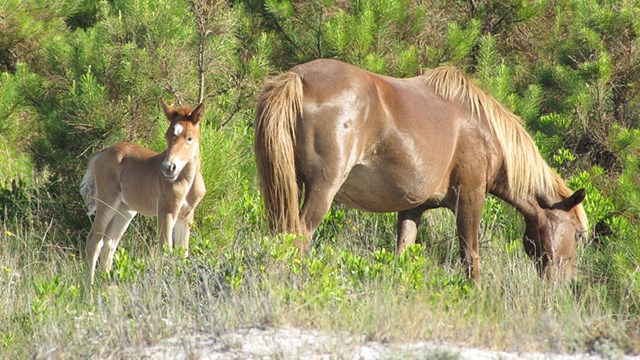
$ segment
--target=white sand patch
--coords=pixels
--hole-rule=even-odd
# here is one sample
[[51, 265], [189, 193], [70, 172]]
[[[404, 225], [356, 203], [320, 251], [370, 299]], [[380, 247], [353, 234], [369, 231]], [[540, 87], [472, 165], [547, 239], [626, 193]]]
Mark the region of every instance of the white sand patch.
[[[518, 353], [470, 348], [424, 341], [409, 343], [384, 343], [376, 341], [364, 341], [364, 338], [346, 334], [338, 334], [292, 328], [268, 328], [264, 329], [253, 328], [239, 330], [220, 335], [202, 333], [181, 335], [166, 339], [151, 347], [132, 349], [129, 353], [132, 357], [150, 359], [191, 359], [214, 360], [249, 359], [308, 359], [312, 360], [331, 359], [356, 359], [367, 360], [390, 359], [464, 359], [483, 360], [494, 359], [509, 360], [513, 359], [538, 360], [595, 360], [603, 357], [589, 354], [572, 354]], [[619, 359], [638, 359], [638, 357], [620, 356]]]

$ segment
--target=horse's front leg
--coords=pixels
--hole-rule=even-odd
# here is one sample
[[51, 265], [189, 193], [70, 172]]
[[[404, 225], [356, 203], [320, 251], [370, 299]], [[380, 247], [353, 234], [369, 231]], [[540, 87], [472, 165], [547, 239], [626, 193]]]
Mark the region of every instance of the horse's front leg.
[[485, 197], [484, 187], [463, 186], [458, 189], [460, 190], [457, 196], [456, 206], [452, 208], [456, 215], [457, 227], [460, 246], [460, 253], [467, 275], [473, 279], [477, 286], [480, 284], [479, 244], [479, 231], [483, 205]]
[[194, 208], [192, 208], [186, 203], [181, 210], [177, 220], [173, 229], [174, 248], [183, 248], [185, 257], [189, 255], [190, 224], [194, 216]]
[[417, 208], [398, 212], [397, 231], [397, 239], [396, 254], [398, 255], [407, 247], [415, 243], [419, 226], [421, 221], [421, 217], [425, 210], [421, 208]]

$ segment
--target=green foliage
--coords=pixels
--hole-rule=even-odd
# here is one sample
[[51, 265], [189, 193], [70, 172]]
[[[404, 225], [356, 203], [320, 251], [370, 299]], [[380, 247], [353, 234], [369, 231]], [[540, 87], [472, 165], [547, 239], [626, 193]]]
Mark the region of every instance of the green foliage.
[[55, 39], [57, 35], [64, 31], [65, 26], [64, 19], [73, 14], [79, 1], [74, 0], [53, 2], [33, 0], [29, 1], [15, 0], [6, 0], [0, 7], [0, 72], [8, 71], [13, 72], [21, 61], [29, 62], [37, 60], [40, 48]]
[[447, 61], [456, 62], [461, 60], [470, 54], [475, 45], [480, 32], [480, 26], [479, 21], [471, 20], [467, 28], [461, 28], [459, 24], [453, 23], [449, 24], [447, 30], [447, 38], [449, 46], [447, 50], [448, 54], [441, 60]]
[[[324, 322], [319, 314], [336, 313], [327, 322], [374, 337], [385, 338], [384, 328], [402, 308], [418, 308], [436, 318], [444, 317], [472, 334], [465, 324], [477, 322], [494, 331], [483, 319], [554, 318], [568, 335], [558, 337], [562, 349], [586, 347], [600, 354], [611, 347], [637, 352], [631, 319], [640, 307], [638, 270], [640, 247], [640, 85], [640, 7], [637, 1], [476, 1], [472, 2], [368, 0], [335, 1], [241, 0], [214, 3], [209, 14], [198, 14], [193, 1], [69, 0], [52, 2], [7, 0], [0, 8], [0, 197], [1, 243], [0, 290], [19, 306], [1, 307], [0, 348], [23, 358], [35, 355], [13, 349], [58, 341], [74, 343], [50, 324], [67, 311], [74, 313], [73, 320], [60, 324], [91, 345], [95, 336], [130, 339], [131, 324], [159, 316], [158, 309], [175, 306], [179, 313], [207, 319], [218, 308], [240, 303], [238, 319], [265, 312], [270, 321], [310, 326]], [[540, 284], [521, 247], [523, 224], [514, 210], [491, 197], [486, 201], [481, 232], [483, 257], [500, 276], [479, 292], [460, 274], [454, 219], [448, 212], [429, 212], [418, 234], [422, 243], [395, 257], [395, 214], [369, 214], [334, 205], [316, 234], [310, 255], [297, 252], [293, 236], [264, 237], [263, 210], [256, 184], [252, 150], [254, 106], [263, 81], [273, 74], [320, 57], [339, 59], [378, 73], [400, 77], [418, 76], [424, 69], [444, 64], [463, 67], [484, 90], [522, 118], [547, 162], [575, 187], [587, 189], [586, 209], [593, 235], [579, 255], [580, 278], [575, 288], [552, 291]], [[202, 128], [201, 148], [207, 195], [196, 211], [190, 257], [185, 260], [178, 251], [155, 260], [149, 253], [155, 248], [155, 222], [136, 219], [116, 254], [113, 272], [103, 277], [95, 302], [81, 302], [78, 288], [84, 264], [79, 255], [89, 225], [76, 190], [90, 153], [118, 141], [133, 141], [162, 152], [166, 122], [158, 105], [160, 100], [196, 105], [200, 66], [204, 71], [206, 116]], [[617, 335], [610, 324], [604, 324], [606, 338], [581, 320], [595, 316], [624, 324], [629, 334]], [[147, 343], [162, 336], [174, 318], [150, 325], [134, 342]], [[434, 336], [443, 329], [414, 323], [416, 337]], [[204, 35], [199, 33], [197, 15], [209, 16]], [[253, 296], [259, 299], [258, 311], [242, 301]], [[110, 328], [112, 311], [125, 320]], [[198, 60], [201, 40], [206, 44], [203, 63]], [[542, 330], [524, 329], [535, 339]], [[139, 319], [132, 308], [147, 311]], [[568, 308], [573, 318], [559, 318]], [[378, 314], [360, 305], [381, 309]], [[96, 355], [90, 350], [76, 357]], [[421, 315], [408, 316], [408, 323]]]
[[54, 311], [62, 311], [72, 315], [73, 309], [69, 306], [80, 298], [80, 291], [78, 287], [63, 280], [57, 274], [50, 278], [41, 280], [34, 283], [34, 292], [35, 296], [31, 303], [31, 310], [36, 317], [40, 318], [49, 312]]
[[8, 187], [11, 182], [27, 183], [31, 185], [35, 178], [28, 175], [33, 173], [33, 163], [26, 152], [29, 142], [36, 128], [37, 128], [32, 119], [32, 115], [28, 108], [24, 106], [22, 95], [22, 82], [31, 80], [35, 77], [22, 65], [18, 65], [15, 73], [0, 73], [0, 118], [0, 161], [4, 164], [0, 169], [0, 189]]
[[4, 185], [0, 187], [0, 203], [2, 206], [2, 212], [0, 215], [0, 219], [6, 220], [9, 219], [13, 219], [26, 218], [33, 208], [31, 202], [30, 194], [22, 181], [17, 181], [14, 179], [5, 189]]
[[116, 252], [114, 258], [112, 274], [102, 274], [107, 277], [106, 282], [112, 279], [118, 282], [131, 282], [139, 279], [141, 275], [144, 271], [146, 266], [146, 260], [138, 258], [133, 258], [124, 247], [120, 247]]
[[590, 224], [594, 225], [601, 221], [605, 221], [613, 212], [615, 207], [611, 198], [602, 193], [602, 191], [598, 189], [597, 184], [603, 182], [606, 175], [604, 169], [595, 165], [588, 171], [584, 171], [580, 172], [575, 176], [569, 180], [569, 184], [574, 188], [585, 188], [589, 196], [588, 200], [583, 204], [588, 217]]

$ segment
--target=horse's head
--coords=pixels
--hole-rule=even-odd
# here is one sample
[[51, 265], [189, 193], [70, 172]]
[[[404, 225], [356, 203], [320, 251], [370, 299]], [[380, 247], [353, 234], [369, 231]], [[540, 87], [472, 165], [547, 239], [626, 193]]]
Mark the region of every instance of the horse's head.
[[162, 172], [166, 179], [172, 182], [176, 180], [185, 166], [187, 164], [195, 158], [199, 151], [199, 145], [200, 131], [199, 124], [204, 114], [204, 106], [202, 102], [194, 109], [184, 106], [174, 109], [163, 101], [161, 103], [165, 115], [170, 123], [165, 135], [167, 143], [166, 157], [162, 165]]
[[525, 251], [536, 263], [540, 275], [550, 279], [572, 278], [576, 277], [576, 261], [577, 247], [580, 241], [586, 238], [588, 226], [582, 203], [585, 197], [585, 189], [579, 189], [571, 195], [556, 203], [540, 202], [537, 216], [527, 220], [524, 241]]

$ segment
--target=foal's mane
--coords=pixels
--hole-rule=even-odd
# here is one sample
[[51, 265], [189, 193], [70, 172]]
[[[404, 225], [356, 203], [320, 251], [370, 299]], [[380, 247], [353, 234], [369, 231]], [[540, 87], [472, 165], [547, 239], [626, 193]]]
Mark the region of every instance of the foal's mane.
[[439, 95], [451, 101], [460, 101], [470, 106], [472, 113], [477, 114], [479, 118], [485, 118], [493, 129], [502, 152], [508, 180], [508, 187], [512, 197], [517, 198], [556, 193], [565, 198], [573, 194], [562, 178], [552, 169], [547, 165], [533, 141], [522, 125], [520, 118], [508, 110], [492, 97], [474, 84], [462, 71], [449, 67], [441, 67], [427, 71], [423, 76], [426, 83], [432, 87]]

